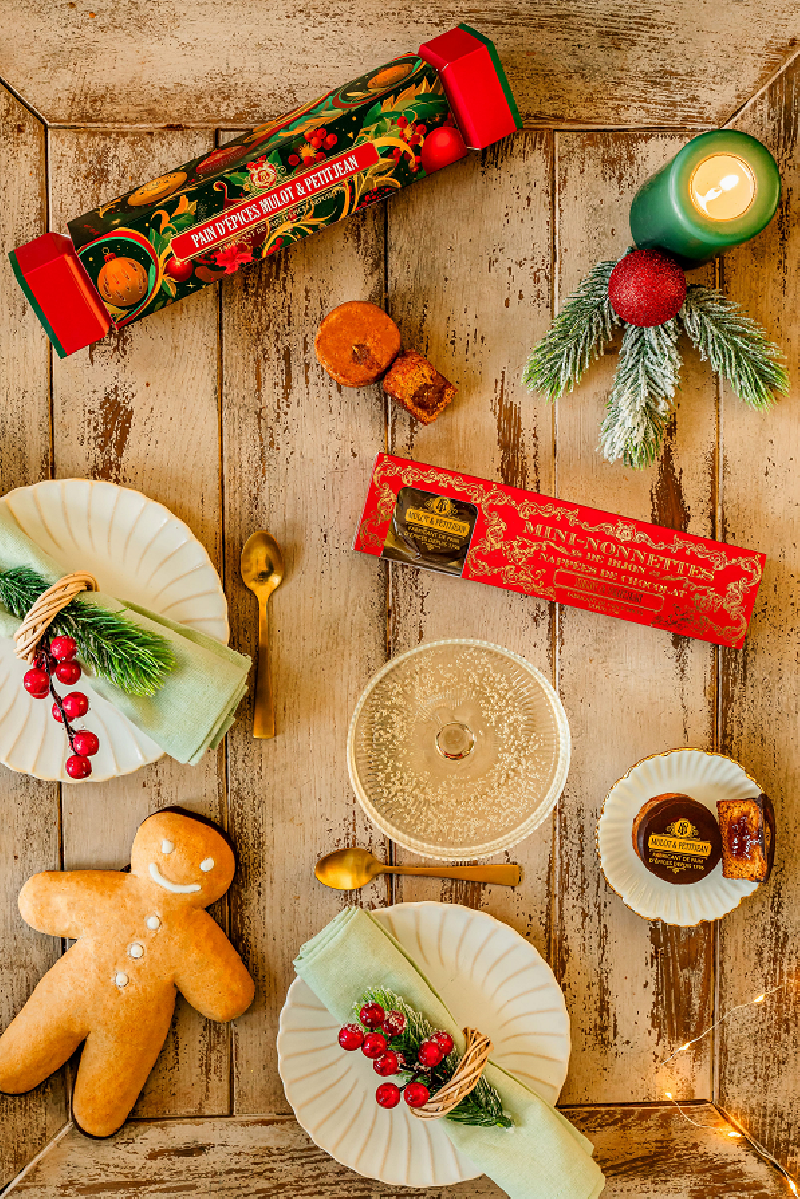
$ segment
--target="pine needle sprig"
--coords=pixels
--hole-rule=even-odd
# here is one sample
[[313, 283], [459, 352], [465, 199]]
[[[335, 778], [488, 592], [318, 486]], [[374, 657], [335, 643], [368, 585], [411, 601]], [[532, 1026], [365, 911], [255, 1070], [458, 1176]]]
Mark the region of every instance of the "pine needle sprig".
[[613, 339], [615, 326], [620, 323], [610, 304], [608, 293], [609, 278], [618, 260], [599, 262], [567, 300], [546, 335], [533, 349], [523, 373], [523, 380], [529, 390], [543, 392], [552, 402], [558, 399], [567, 391], [572, 391], [591, 362], [603, 354], [606, 344]]
[[600, 434], [600, 446], [606, 459], [612, 462], [622, 457], [626, 466], [641, 468], [652, 464], [660, 453], [664, 434], [672, 412], [672, 403], [679, 380], [681, 357], [678, 347], [679, 328], [676, 320], [672, 319], [661, 326], [643, 327], [626, 324], [616, 373]]
[[742, 313], [740, 306], [717, 291], [698, 285], [689, 285], [679, 317], [687, 334], [704, 360], [708, 360], [713, 371], [724, 376], [737, 396], [756, 409], [763, 409], [772, 405], [777, 398], [775, 393], [788, 394], [789, 378], [778, 347], [768, 339], [760, 325]]
[[[173, 651], [166, 639], [141, 627], [120, 613], [85, 603], [77, 596], [58, 613], [48, 630], [48, 636], [68, 635], [74, 638], [77, 646], [77, 657], [97, 674], [130, 695], [151, 696], [156, 692], [175, 663]], [[21, 620], [49, 585], [44, 579], [28, 567], [17, 567], [0, 574], [0, 602], [12, 615]]]
[[[416, 1062], [420, 1044], [436, 1031], [431, 1023], [395, 992], [382, 988], [369, 988], [353, 1008], [354, 1016], [358, 1022], [361, 1007], [370, 1002], [378, 1003], [386, 1011], [400, 1011], [407, 1020], [403, 1033], [391, 1040], [391, 1050], [403, 1054], [407, 1061]], [[482, 1076], [475, 1087], [444, 1119], [476, 1126], [512, 1127], [514, 1122], [503, 1112], [502, 1102], [497, 1090]], [[431, 1073], [430, 1091], [432, 1096], [451, 1078], [461, 1060], [455, 1048]], [[413, 1070], [403, 1072], [406, 1081], [412, 1077]]]

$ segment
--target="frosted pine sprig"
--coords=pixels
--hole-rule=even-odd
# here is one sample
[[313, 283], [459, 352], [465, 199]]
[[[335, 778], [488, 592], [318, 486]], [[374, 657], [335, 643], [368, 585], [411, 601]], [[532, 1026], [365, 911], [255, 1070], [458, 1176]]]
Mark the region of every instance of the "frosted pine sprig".
[[544, 393], [552, 402], [558, 399], [567, 391], [572, 391], [592, 361], [603, 354], [606, 345], [614, 336], [615, 326], [620, 323], [610, 304], [608, 293], [609, 279], [617, 260], [599, 262], [568, 298], [546, 335], [534, 348], [527, 362], [522, 379], [529, 389]]
[[771, 406], [777, 398], [775, 393], [788, 394], [789, 378], [778, 347], [767, 338], [762, 327], [742, 312], [740, 306], [717, 291], [698, 285], [690, 285], [679, 315], [683, 328], [703, 359], [709, 361], [712, 370], [725, 378], [738, 398], [759, 410]]
[[608, 461], [613, 462], [621, 457], [627, 466], [641, 468], [650, 465], [660, 454], [664, 433], [672, 413], [674, 395], [679, 382], [681, 356], [677, 345], [679, 330], [676, 319], [672, 319], [664, 324], [647, 328], [626, 324], [612, 391], [609, 397], [600, 435], [600, 447]]

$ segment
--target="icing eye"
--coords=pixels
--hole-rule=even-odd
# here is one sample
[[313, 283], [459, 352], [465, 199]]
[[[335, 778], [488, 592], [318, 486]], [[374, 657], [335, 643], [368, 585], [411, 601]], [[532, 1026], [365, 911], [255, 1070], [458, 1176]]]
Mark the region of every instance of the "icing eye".
[[162, 853], [166, 854], [170, 854], [174, 851], [175, 847], [174, 843], [166, 839], [162, 840], [161, 849]]
[[214, 867], [215, 863], [213, 858], [207, 858], [200, 863], [200, 867], [201, 871], [206, 872], [211, 871]]

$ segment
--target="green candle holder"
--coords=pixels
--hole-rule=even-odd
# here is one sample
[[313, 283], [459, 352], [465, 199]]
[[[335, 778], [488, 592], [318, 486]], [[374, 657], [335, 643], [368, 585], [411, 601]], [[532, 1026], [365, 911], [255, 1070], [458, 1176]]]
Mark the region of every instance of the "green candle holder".
[[693, 139], [667, 164], [644, 184], [634, 198], [630, 214], [631, 233], [637, 248], [658, 248], [672, 253], [684, 269], [700, 266], [729, 248], [755, 237], [774, 217], [781, 195], [781, 182], [777, 164], [768, 150], [755, 138], [733, 129], [706, 132]]

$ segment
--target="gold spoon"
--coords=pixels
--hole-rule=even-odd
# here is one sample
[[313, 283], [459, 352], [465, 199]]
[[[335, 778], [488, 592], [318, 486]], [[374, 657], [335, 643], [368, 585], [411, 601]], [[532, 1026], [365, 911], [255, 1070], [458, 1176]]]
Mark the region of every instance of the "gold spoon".
[[273, 738], [275, 734], [274, 706], [269, 665], [268, 612], [267, 606], [270, 595], [282, 583], [284, 568], [281, 551], [275, 539], [266, 531], [258, 530], [249, 537], [243, 548], [241, 558], [241, 573], [244, 584], [256, 595], [259, 607], [258, 650], [254, 707], [253, 735], [256, 739]]
[[517, 864], [451, 866], [445, 865], [440, 867], [418, 866], [386, 865], [380, 862], [367, 850], [357, 847], [332, 852], [317, 863], [315, 871], [316, 878], [327, 886], [341, 890], [357, 889], [367, 884], [379, 874], [386, 873], [465, 880], [514, 886], [521, 881], [521, 870]]

